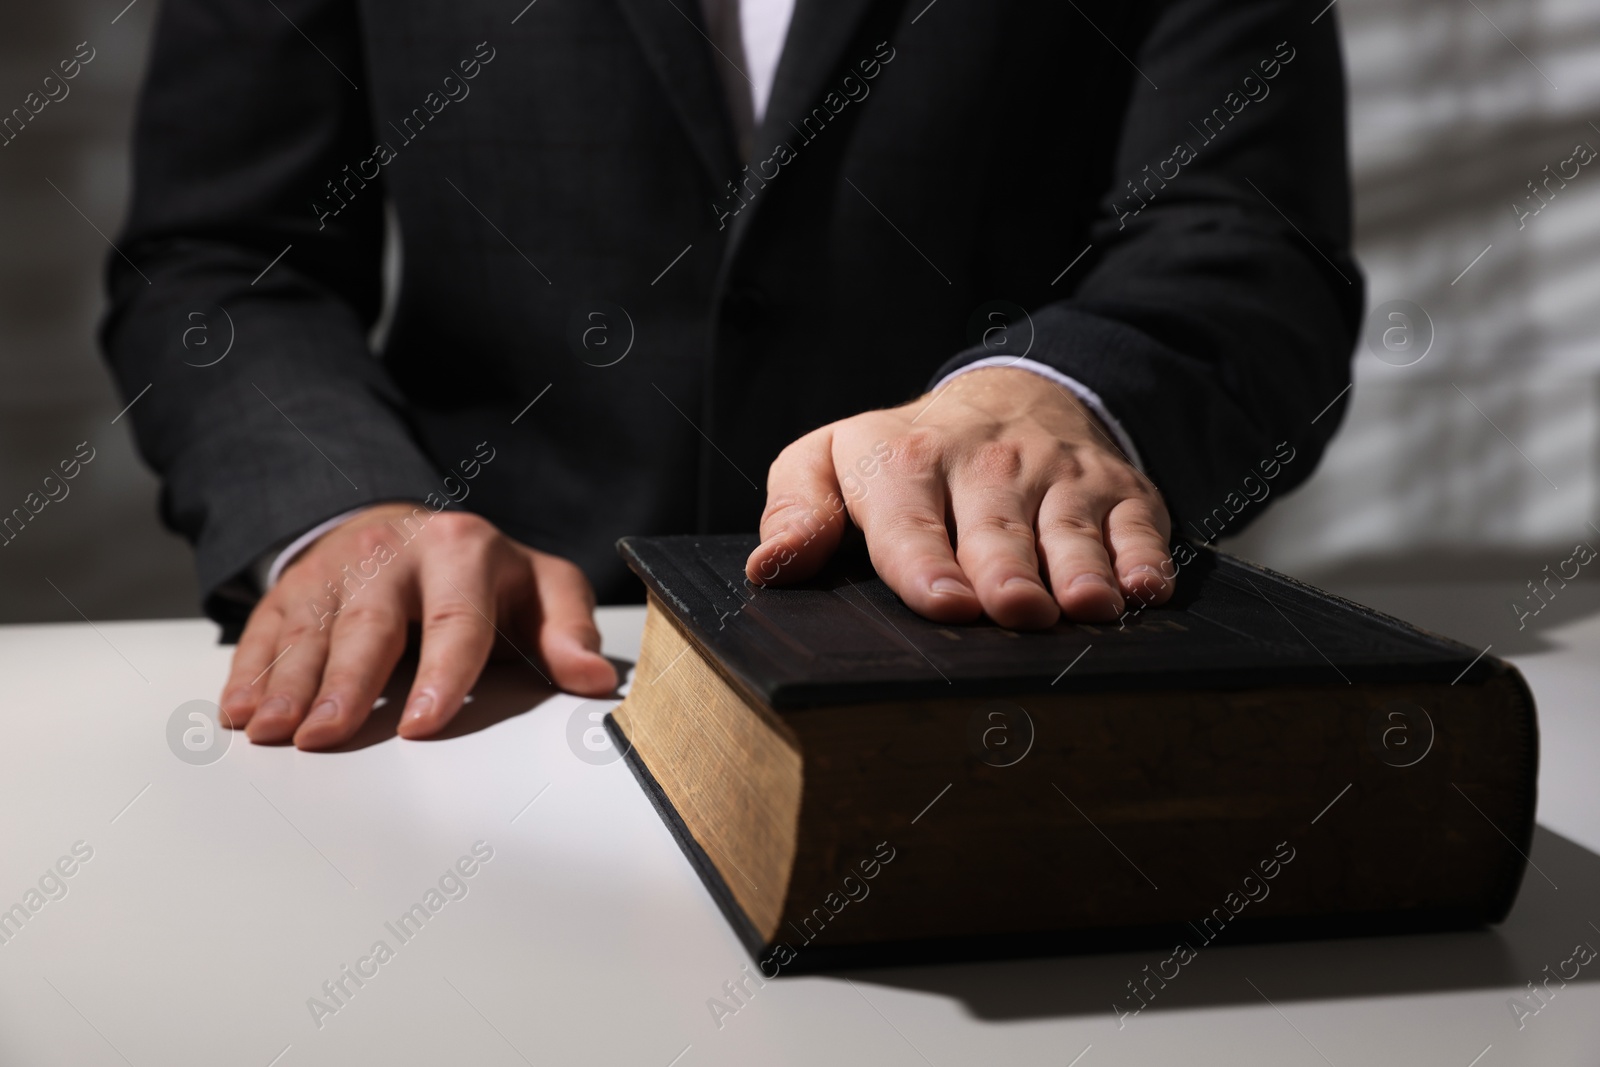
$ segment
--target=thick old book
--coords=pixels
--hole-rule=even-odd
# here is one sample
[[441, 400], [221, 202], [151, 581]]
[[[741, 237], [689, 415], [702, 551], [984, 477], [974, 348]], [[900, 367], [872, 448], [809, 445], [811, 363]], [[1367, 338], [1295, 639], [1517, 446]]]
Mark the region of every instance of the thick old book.
[[1177, 962], [1212, 942], [1461, 928], [1500, 921], [1515, 899], [1533, 830], [1538, 747], [1534, 702], [1516, 669], [1476, 650], [1220, 553], [1181, 544], [1175, 598], [1101, 625], [1062, 622], [1043, 632], [1013, 632], [988, 622], [947, 626], [915, 616], [874, 575], [861, 552], [844, 552], [817, 578], [795, 587], [756, 587], [743, 576], [752, 536], [625, 538], [618, 547], [650, 592], [642, 654], [626, 698], [606, 721], [616, 743], [736, 933], [767, 976], [841, 966], [1164, 946]]

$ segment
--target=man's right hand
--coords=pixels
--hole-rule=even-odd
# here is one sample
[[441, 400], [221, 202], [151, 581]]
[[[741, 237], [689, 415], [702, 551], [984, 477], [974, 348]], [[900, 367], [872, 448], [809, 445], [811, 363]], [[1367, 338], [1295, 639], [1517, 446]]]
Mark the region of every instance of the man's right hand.
[[223, 722], [245, 732], [257, 744], [292, 740], [301, 749], [322, 749], [343, 743], [362, 725], [405, 649], [412, 623], [420, 623], [421, 643], [418, 668], [397, 730], [402, 737], [419, 738], [438, 732], [456, 714], [496, 646], [537, 658], [550, 681], [563, 690], [598, 698], [614, 691], [619, 681], [613, 666], [599, 653], [600, 637], [593, 620], [594, 594], [582, 572], [570, 561], [534, 550], [505, 536], [489, 521], [466, 512], [434, 512], [422, 505], [386, 504], [365, 509], [317, 539], [296, 557], [252, 612], [234, 655], [221, 705]]

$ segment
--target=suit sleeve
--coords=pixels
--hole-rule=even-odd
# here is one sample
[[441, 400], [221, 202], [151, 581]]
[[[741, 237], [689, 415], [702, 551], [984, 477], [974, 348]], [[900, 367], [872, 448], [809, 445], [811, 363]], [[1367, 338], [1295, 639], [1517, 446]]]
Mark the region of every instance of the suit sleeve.
[[110, 306], [100, 341], [126, 400], [140, 453], [162, 478], [162, 519], [195, 544], [207, 612], [233, 623], [248, 609], [251, 589], [243, 577], [263, 551], [351, 507], [385, 500], [426, 498], [438, 486], [432, 465], [408, 428], [402, 395], [370, 351], [368, 335], [380, 305], [384, 194], [380, 181], [349, 177], [372, 153], [356, 7], [350, 0], [165, 0], [136, 120], [134, 190], [128, 220], [107, 265]]
[[[1333, 11], [1312, 22], [1316, 6], [1282, 0], [1177, 0], [1160, 9], [1137, 48], [1123, 47], [1136, 68], [1112, 172], [1071, 297], [1035, 310], [1032, 357], [1091, 388], [1129, 432], [1173, 515], [1175, 531], [1238, 498], [1242, 479], [1283, 458], [1277, 447], [1287, 441], [1295, 457], [1278, 471], [1277, 489], [1287, 489], [1310, 475], [1338, 422], [1363, 305], [1363, 281], [1351, 257], [1343, 73]], [[995, 352], [973, 348], [947, 361], [938, 376]], [[1228, 529], [1235, 533], [1260, 510], [1246, 508]]]

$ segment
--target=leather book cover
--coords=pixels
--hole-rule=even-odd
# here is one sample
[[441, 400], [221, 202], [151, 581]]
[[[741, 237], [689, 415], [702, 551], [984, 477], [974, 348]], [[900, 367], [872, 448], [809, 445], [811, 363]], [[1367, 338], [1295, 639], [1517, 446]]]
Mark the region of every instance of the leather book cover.
[[[617, 546], [628, 565], [675, 614], [683, 627], [756, 697], [777, 710], [870, 701], [1036, 692], [1087, 692], [1102, 690], [1255, 687], [1296, 683], [1478, 680], [1493, 669], [1475, 650], [1235, 558], [1197, 547], [1178, 574], [1176, 593], [1167, 604], [1132, 612], [1113, 624], [1059, 623], [1042, 631], [1010, 631], [991, 624], [947, 625], [922, 618], [903, 604], [873, 572], [859, 544], [850, 545], [814, 579], [794, 587], [758, 587], [745, 578], [744, 563], [759, 541], [752, 535], [623, 538]], [[1092, 643], [1096, 652], [1061, 674]]]

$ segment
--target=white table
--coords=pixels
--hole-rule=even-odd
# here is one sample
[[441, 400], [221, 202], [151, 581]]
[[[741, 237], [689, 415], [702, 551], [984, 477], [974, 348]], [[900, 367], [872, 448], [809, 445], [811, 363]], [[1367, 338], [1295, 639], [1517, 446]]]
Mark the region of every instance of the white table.
[[[1584, 940], [1600, 949], [1600, 816], [1600, 727], [1589, 710], [1600, 672], [1600, 618], [1574, 610], [1518, 660], [1541, 703], [1545, 759], [1540, 838], [1513, 918], [1497, 931], [1356, 941], [1206, 948], [1154, 1004], [1119, 1030], [1110, 1005], [1155, 954], [1139, 953], [780, 979], [756, 990], [719, 1028], [708, 1005], [749, 961], [623, 763], [589, 764], [568, 747], [569, 720], [609, 705], [529, 693], [526, 669], [502, 668], [480, 686], [464, 730], [445, 740], [409, 743], [392, 737], [392, 704], [358, 748], [328, 755], [253, 746], [237, 735], [218, 761], [190, 766], [168, 748], [168, 720], [185, 701], [215, 698], [229, 658], [209, 622], [189, 621], [0, 628], [0, 908], [19, 901], [65, 855], [72, 877], [44, 880], [53, 893], [0, 947], [0, 1065], [19, 1065], [590, 1064], [693, 1067], [710, 1064], [1238, 1065], [1593, 1065], [1600, 1046], [1600, 960], [1590, 964], [1519, 1030], [1507, 999]], [[1463, 600], [1486, 606], [1475, 618], [1513, 621], [1498, 592], [1457, 588], [1420, 596], [1373, 590], [1423, 622], [1460, 621]], [[480, 840], [494, 851], [419, 930], [402, 943], [391, 925]], [[631, 660], [638, 643], [641, 609], [602, 611], [607, 652]], [[348, 966], [371, 974], [318, 1021], [307, 1003]], [[383, 963], [368, 956], [379, 939], [392, 951]]]

